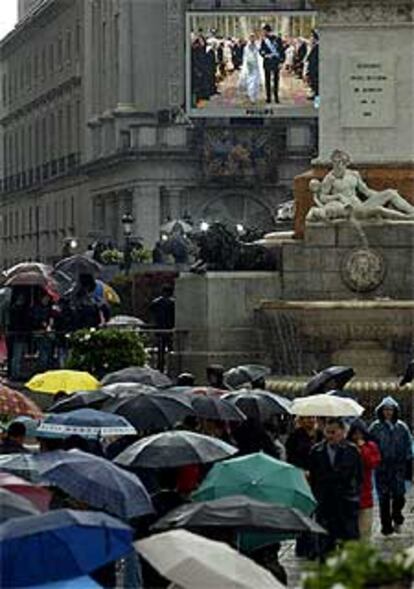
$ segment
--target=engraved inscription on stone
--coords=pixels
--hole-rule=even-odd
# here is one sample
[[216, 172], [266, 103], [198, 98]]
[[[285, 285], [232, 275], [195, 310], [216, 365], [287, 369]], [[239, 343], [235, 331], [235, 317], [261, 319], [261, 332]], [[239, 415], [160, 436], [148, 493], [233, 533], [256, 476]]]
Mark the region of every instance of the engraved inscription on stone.
[[395, 126], [396, 119], [395, 92], [395, 75], [396, 61], [394, 55], [378, 53], [376, 55], [366, 54], [351, 54], [342, 56], [340, 74], [340, 106], [341, 126], [351, 128], [365, 128], [370, 127], [383, 128]]
[[368, 292], [376, 289], [383, 282], [386, 269], [384, 259], [376, 252], [370, 249], [355, 249], [344, 257], [341, 268], [341, 276], [345, 284], [354, 292]]

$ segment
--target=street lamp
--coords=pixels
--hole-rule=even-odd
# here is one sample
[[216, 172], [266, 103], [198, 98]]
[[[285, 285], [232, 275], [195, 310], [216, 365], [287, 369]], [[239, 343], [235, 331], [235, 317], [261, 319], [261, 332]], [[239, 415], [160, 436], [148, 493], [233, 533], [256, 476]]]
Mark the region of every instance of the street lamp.
[[62, 256], [63, 258], [68, 257], [74, 254], [76, 249], [77, 249], [79, 244], [77, 238], [73, 237], [67, 237], [63, 240], [62, 251]]
[[125, 275], [128, 277], [131, 266], [132, 261], [131, 254], [131, 241], [132, 227], [134, 222], [134, 218], [132, 213], [125, 213], [122, 217], [122, 222], [125, 240], [124, 253], [124, 267]]

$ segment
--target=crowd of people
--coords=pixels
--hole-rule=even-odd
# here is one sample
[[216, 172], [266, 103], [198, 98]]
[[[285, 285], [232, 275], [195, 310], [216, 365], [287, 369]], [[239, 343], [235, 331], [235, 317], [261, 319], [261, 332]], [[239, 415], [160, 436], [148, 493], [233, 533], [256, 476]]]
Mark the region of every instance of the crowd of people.
[[[374, 503], [378, 500], [382, 535], [386, 536], [399, 533], [404, 522], [403, 510], [407, 483], [412, 478], [412, 440], [409, 428], [400, 418], [399, 404], [392, 398], [386, 396], [376, 408], [375, 418], [369, 425], [360, 418], [345, 418], [295, 417], [285, 414], [280, 414], [264, 421], [256, 416], [249, 416], [239, 423], [190, 416], [175, 424], [174, 429], [190, 431], [216, 438], [237, 448], [239, 456], [263, 453], [280, 461], [286, 461], [303, 471], [317, 502], [314, 518], [328, 533], [324, 536], [304, 532], [296, 541], [296, 556], [310, 559], [323, 559], [343, 541], [362, 539], [369, 542], [372, 532]], [[151, 496], [157, 514], [144, 521], [141, 517], [135, 528], [136, 539], [149, 534], [149, 526], [171, 510], [191, 500], [190, 495], [201, 485], [212, 465], [193, 463], [176, 468], [162, 469], [133, 469]], [[98, 440], [91, 442], [77, 435], [62, 439], [40, 438], [40, 452], [77, 449], [112, 460], [133, 443], [153, 433], [153, 429], [147, 431], [143, 430], [136, 436], [121, 437], [108, 444]], [[287, 575], [279, 560], [280, 541], [274, 542], [249, 553], [249, 557], [269, 570], [282, 584], [287, 584]], [[19, 421], [10, 425], [0, 444], [0, 454], [29, 453], [25, 443], [25, 425]], [[139, 566], [134, 562], [128, 587], [167, 587], [166, 583], [147, 562]], [[229, 387], [223, 367], [218, 364], [207, 367], [206, 379], [209, 390], [224, 394]], [[114, 565], [97, 572], [96, 578], [104, 587], [116, 587], [116, 569]], [[55, 509], [69, 506], [79, 508], [79, 503], [58, 491], [52, 503]], [[190, 373], [183, 373], [176, 378], [175, 387], [196, 389], [195, 377]], [[247, 383], [252, 393], [264, 392], [265, 378], [261, 375]], [[213, 538], [223, 540], [218, 532]], [[59, 402], [65, 396], [59, 393]]]
[[37, 357], [37, 367], [40, 372], [55, 367], [62, 367], [65, 361], [67, 348], [66, 335], [78, 329], [97, 327], [103, 324], [108, 320], [110, 313], [109, 305], [99, 293], [95, 279], [89, 274], [81, 274], [71, 289], [63, 296], [57, 298], [54, 293], [49, 291], [42, 286], [13, 286], [7, 317], [7, 330], [6, 335], [8, 367], [7, 372], [10, 378], [17, 381], [21, 379], [24, 359], [27, 354]]
[[269, 24], [264, 24], [259, 34], [253, 31], [247, 38], [223, 38], [218, 32], [213, 30], [206, 34], [201, 30], [191, 36], [191, 90], [193, 107], [202, 106], [213, 97], [221, 93], [224, 82], [233, 76], [231, 83], [235, 88], [237, 100], [242, 102], [247, 99], [251, 105], [260, 103], [264, 87], [266, 103], [280, 103], [279, 89], [280, 75], [283, 70], [289, 76], [302, 80], [309, 90], [309, 98], [312, 99], [319, 95], [319, 37], [317, 31], [313, 31], [309, 40], [302, 37], [290, 38], [275, 34]]

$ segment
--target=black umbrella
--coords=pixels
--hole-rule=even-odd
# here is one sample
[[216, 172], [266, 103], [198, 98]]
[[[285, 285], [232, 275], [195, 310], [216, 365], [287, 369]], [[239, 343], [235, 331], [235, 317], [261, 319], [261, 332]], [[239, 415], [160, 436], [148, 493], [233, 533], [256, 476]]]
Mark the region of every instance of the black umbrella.
[[236, 533], [243, 531], [277, 532], [283, 534], [296, 535], [306, 532], [324, 534], [325, 530], [314, 521], [295, 508], [259, 501], [246, 496], [231, 496], [209, 501], [185, 504], [171, 511], [155, 523], [151, 529], [156, 532], [176, 528], [183, 528], [196, 532], [206, 532], [228, 528], [233, 529]]
[[235, 390], [247, 385], [253, 385], [258, 381], [265, 378], [270, 372], [269, 368], [261, 365], [251, 364], [242, 365], [232, 368], [224, 373], [224, 383], [229, 388]]
[[81, 391], [68, 397], [67, 399], [60, 400], [49, 407], [48, 412], [53, 413], [62, 413], [78, 409], [87, 408], [100, 409], [105, 401], [111, 400], [115, 396], [100, 389], [93, 391]]
[[0, 524], [10, 519], [33, 515], [37, 515], [41, 513], [29, 500], [15, 493], [10, 492], [5, 489], [0, 489]]
[[218, 397], [202, 395], [193, 395], [190, 397], [192, 406], [197, 416], [202, 419], [221, 421], [228, 421], [241, 422], [245, 419], [245, 415], [235, 406], [230, 402]]
[[142, 439], [127, 448], [113, 461], [121, 466], [147, 468], [173, 468], [190, 464], [199, 464], [210, 463], [227, 458], [237, 453], [238, 449], [216, 438], [187, 431], [181, 430], [156, 434]]
[[55, 271], [60, 271], [76, 278], [83, 274], [91, 275], [96, 278], [96, 277], [100, 276], [102, 269], [99, 263], [92, 259], [82, 255], [78, 254], [65, 258], [57, 263], [55, 267]]
[[321, 371], [311, 378], [307, 384], [304, 391], [304, 396], [323, 393], [332, 389], [342, 389], [349, 380], [356, 374], [352, 367], [340, 366], [331, 366]]
[[414, 375], [414, 360], [411, 360], [406, 367], [404, 374], [401, 379], [399, 383], [400, 388], [401, 387], [405, 385], [412, 382]]
[[160, 388], [172, 386], [172, 382], [169, 377], [157, 370], [147, 367], [135, 367], [133, 366], [108, 374], [103, 378], [102, 383], [104, 385], [127, 382], [130, 383], [134, 382], [148, 385]]
[[261, 422], [266, 422], [276, 415], [289, 414], [291, 402], [290, 400], [272, 393], [262, 390], [257, 389], [251, 390], [248, 389], [226, 394], [223, 398], [234, 404], [248, 417]]
[[189, 415], [194, 415], [194, 412], [188, 399], [178, 399], [171, 396], [141, 394], [137, 396], [128, 396], [105, 404], [103, 408], [105, 410], [125, 417], [137, 430], [144, 431], [168, 429], [174, 426], [184, 418]]

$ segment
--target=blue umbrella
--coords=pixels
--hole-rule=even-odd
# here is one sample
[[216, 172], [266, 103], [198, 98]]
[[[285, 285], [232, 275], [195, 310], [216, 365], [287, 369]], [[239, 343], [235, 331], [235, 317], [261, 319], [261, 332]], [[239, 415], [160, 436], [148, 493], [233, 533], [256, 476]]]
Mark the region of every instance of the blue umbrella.
[[83, 576], [106, 564], [121, 558], [132, 550], [132, 529], [111, 516], [97, 512], [65, 510], [56, 510], [41, 515], [18, 518], [0, 525], [0, 586], [5, 587], [26, 587]]
[[150, 497], [140, 480], [134, 475], [124, 470], [107, 460], [99, 457], [76, 450], [72, 450], [68, 452], [60, 451], [45, 453], [38, 457], [38, 467], [43, 479], [49, 483], [60, 488], [73, 498], [86, 503], [90, 506], [105, 511], [125, 520], [149, 514], [154, 512]]
[[34, 483], [38, 483], [40, 479], [40, 476], [38, 472], [36, 459], [36, 455], [14, 453], [12, 454], [8, 454], [0, 455], [0, 471], [5, 471], [25, 479]]
[[75, 435], [79, 435], [86, 438], [95, 438], [107, 436], [128, 435], [136, 434], [135, 428], [122, 416], [86, 408], [87, 409], [79, 409], [60, 414], [55, 414], [47, 416], [41, 423], [36, 432], [36, 437], [51, 437], [60, 438]]
[[97, 584], [94, 580], [87, 576], [86, 576], [68, 580], [62, 580], [55, 582], [48, 582], [44, 584], [34, 586], [30, 586], [30, 589], [101, 589], [102, 586]]
[[0, 524], [11, 519], [40, 514], [41, 513], [33, 503], [24, 497], [19, 495], [16, 493], [0, 488]]

